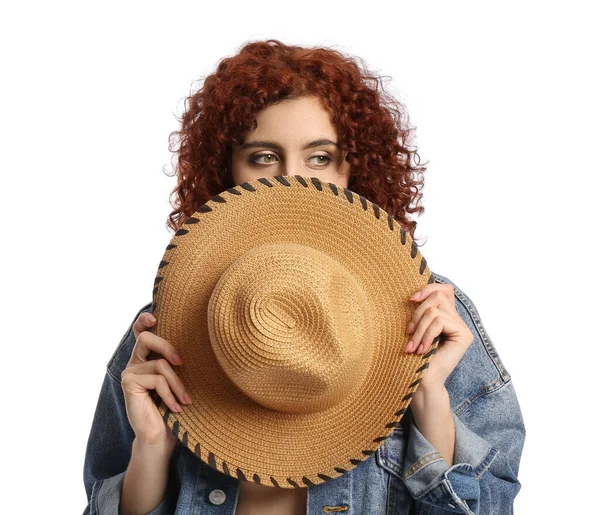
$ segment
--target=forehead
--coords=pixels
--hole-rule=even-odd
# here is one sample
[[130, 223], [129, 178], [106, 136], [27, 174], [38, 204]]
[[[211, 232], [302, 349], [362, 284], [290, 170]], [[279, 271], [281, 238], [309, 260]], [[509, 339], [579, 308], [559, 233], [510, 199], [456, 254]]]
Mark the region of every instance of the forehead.
[[288, 99], [272, 105], [257, 114], [256, 118], [257, 126], [255, 130], [244, 135], [244, 141], [263, 139], [274, 139], [282, 143], [305, 143], [308, 138], [327, 137], [334, 140], [336, 133], [335, 128], [331, 122], [329, 113], [325, 109], [318, 98], [312, 97], [302, 97], [297, 99]]

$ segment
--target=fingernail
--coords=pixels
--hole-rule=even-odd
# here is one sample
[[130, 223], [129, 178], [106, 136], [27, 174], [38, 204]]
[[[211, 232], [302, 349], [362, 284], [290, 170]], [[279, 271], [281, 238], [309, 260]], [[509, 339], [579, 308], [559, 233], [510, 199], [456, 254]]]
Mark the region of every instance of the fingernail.
[[421, 294], [421, 292], [419, 291], [415, 292], [410, 298], [411, 300], [415, 300], [419, 298]]
[[182, 395], [182, 396], [184, 403], [188, 404], [192, 404], [192, 400], [190, 395], [189, 395], [187, 391], [184, 391]]
[[176, 402], [174, 403], [175, 411], [178, 412], [182, 412], [183, 410], [180, 404]]
[[152, 323], [156, 322], [156, 318], [152, 315], [149, 315], [148, 320], [151, 324]]
[[411, 341], [409, 341], [406, 347], [406, 352], [411, 352], [414, 343], [411, 339]]
[[173, 355], [173, 359], [175, 363], [179, 365], [183, 364], [183, 360], [181, 356], [177, 353], [174, 353]]
[[407, 330], [409, 335], [410, 334], [414, 331], [414, 328], [415, 324], [411, 321], [409, 324]]

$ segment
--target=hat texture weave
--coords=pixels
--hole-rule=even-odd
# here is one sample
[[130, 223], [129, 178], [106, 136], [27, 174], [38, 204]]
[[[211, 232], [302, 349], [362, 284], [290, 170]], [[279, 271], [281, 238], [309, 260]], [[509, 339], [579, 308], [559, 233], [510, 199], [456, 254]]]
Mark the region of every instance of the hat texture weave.
[[158, 407], [167, 424], [186, 447], [209, 466], [232, 477], [273, 487], [296, 488], [311, 486], [339, 477], [370, 457], [399, 424], [439, 343], [438, 337], [426, 355], [409, 354], [404, 351], [409, 336], [405, 331], [416, 306], [408, 297], [432, 280], [427, 263], [406, 231], [380, 207], [348, 189], [304, 176], [276, 176], [247, 182], [216, 195], [185, 221], [165, 250], [155, 279], [152, 308], [158, 322], [152, 331], [171, 343], [184, 360], [175, 370], [194, 400], [179, 413], [173, 413], [157, 396]]

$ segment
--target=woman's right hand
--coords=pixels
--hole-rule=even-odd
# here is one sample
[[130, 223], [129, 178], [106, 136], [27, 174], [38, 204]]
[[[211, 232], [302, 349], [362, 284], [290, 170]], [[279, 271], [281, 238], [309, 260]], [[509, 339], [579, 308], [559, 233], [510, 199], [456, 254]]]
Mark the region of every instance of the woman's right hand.
[[[173, 369], [171, 365], [182, 365], [182, 359], [168, 341], [154, 334], [148, 330], [156, 324], [155, 317], [149, 313], [142, 313], [134, 323], [133, 328], [136, 341], [130, 360], [121, 375], [121, 384], [125, 397], [127, 416], [138, 441], [146, 445], [161, 445], [169, 442], [173, 447], [177, 440], [168, 427], [150, 394], [150, 390], [155, 390], [172, 412], [181, 412], [182, 408], [176, 399], [185, 404], [191, 404], [192, 400], [182, 382]], [[147, 360], [152, 350], [164, 357], [159, 359]]]

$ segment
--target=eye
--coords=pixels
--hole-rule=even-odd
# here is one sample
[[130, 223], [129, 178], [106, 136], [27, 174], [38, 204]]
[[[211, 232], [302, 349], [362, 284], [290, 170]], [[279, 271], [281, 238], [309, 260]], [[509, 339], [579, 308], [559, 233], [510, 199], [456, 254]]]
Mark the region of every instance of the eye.
[[317, 160], [315, 164], [319, 166], [326, 166], [332, 160], [329, 156], [323, 155], [315, 155], [317, 156], [313, 156], [309, 159], [315, 159]]
[[[273, 154], [263, 154], [252, 157], [252, 161], [253, 163], [264, 164], [269, 164], [275, 162], [275, 160], [273, 160], [277, 157]], [[263, 158], [267, 159], [266, 160], [261, 162], [258, 160]]]

